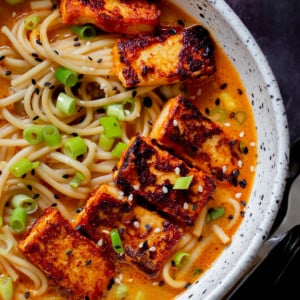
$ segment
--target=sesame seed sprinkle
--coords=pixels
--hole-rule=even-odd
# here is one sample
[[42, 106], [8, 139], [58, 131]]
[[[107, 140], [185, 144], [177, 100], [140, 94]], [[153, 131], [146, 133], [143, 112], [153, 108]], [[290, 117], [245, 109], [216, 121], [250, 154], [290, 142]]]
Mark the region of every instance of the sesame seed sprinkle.
[[236, 199], [240, 199], [242, 195], [242, 193], [236, 193], [235, 196]]
[[227, 166], [224, 165], [222, 168], [222, 172], [225, 173], [226, 173], [227, 169]]
[[203, 187], [204, 186], [200, 185], [198, 187], [198, 192], [201, 193], [203, 192]]
[[138, 221], [134, 221], [133, 225], [134, 225], [135, 228], [139, 228], [140, 225]]
[[244, 137], [245, 134], [244, 131], [241, 131], [239, 135], [241, 138]]
[[133, 199], [133, 194], [130, 194], [128, 197], [128, 201], [132, 201]]
[[254, 142], [250, 142], [250, 146], [253, 147], [257, 146], [256, 145], [256, 143]]
[[187, 202], [184, 202], [183, 208], [186, 210], [190, 207], [189, 206]]
[[176, 167], [175, 170], [176, 175], [179, 175], [180, 173], [180, 168], [178, 167]]
[[137, 191], [139, 190], [139, 186], [138, 185], [134, 185], [133, 188], [136, 192]]
[[103, 239], [100, 239], [97, 243], [97, 245], [101, 247], [103, 244]]
[[229, 127], [232, 125], [228, 122], [226, 122], [225, 121], [224, 126]]
[[173, 121], [173, 126], [177, 127], [178, 126], [178, 122], [175, 118]]
[[163, 193], [167, 194], [168, 192], [168, 188], [165, 186], [163, 186], [162, 189]]
[[156, 228], [155, 227], [154, 232], [157, 233], [161, 232], [161, 229], [160, 228]]
[[243, 164], [243, 163], [240, 159], [237, 163], [239, 168], [241, 168]]

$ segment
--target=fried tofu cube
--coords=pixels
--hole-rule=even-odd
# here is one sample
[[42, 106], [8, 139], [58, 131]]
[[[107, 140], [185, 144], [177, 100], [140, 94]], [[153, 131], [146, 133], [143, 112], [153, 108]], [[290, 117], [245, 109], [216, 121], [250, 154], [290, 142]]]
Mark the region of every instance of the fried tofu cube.
[[197, 107], [197, 106], [182, 96], [177, 96], [166, 103], [159, 117], [153, 126], [150, 136], [156, 140], [159, 144], [168, 149], [172, 149], [175, 155], [186, 161], [191, 165], [213, 175], [217, 180], [227, 180], [234, 183], [238, 175], [238, 162], [240, 159], [240, 154], [238, 150], [238, 146], [239, 142], [230, 138], [221, 128], [221, 127], [203, 115]]
[[53, 284], [61, 289], [63, 295], [72, 300], [87, 299], [93, 300], [100, 299], [105, 292], [111, 280], [115, 275], [114, 266], [110, 258], [106, 253], [104, 248], [98, 248], [95, 243], [89, 240], [72, 227], [70, 223], [64, 218], [59, 211], [53, 208], [47, 208], [40, 218], [35, 222], [27, 235], [19, 244], [19, 248], [28, 259], [45, 273]]
[[[141, 202], [150, 203], [156, 210], [165, 214], [170, 218], [183, 225], [193, 225], [196, 218], [211, 196], [215, 189], [215, 184], [213, 179], [203, 171], [189, 167], [185, 162], [174, 156], [167, 151], [163, 150], [151, 139], [140, 136], [132, 138], [127, 149], [123, 154], [118, 164], [118, 168], [114, 173], [114, 180], [117, 185], [127, 193], [142, 197]], [[175, 189], [174, 186], [178, 178], [191, 176], [192, 180], [188, 188], [182, 189]]]
[[127, 261], [135, 265], [142, 271], [150, 276], [154, 276], [158, 274], [166, 260], [182, 234], [182, 230], [156, 213], [134, 204], [130, 197], [124, 196], [122, 192], [115, 187], [106, 184], [101, 186], [96, 192], [88, 201], [85, 207], [78, 217], [77, 223], [81, 232], [89, 237], [96, 242], [98, 242], [113, 229], [118, 229], [122, 242], [125, 254], [118, 257], [123, 258]]
[[117, 76], [125, 87], [129, 87], [149, 85], [156, 85], [169, 84], [190, 79], [199, 78], [203, 78], [212, 75], [216, 70], [214, 62], [214, 46], [212, 40], [210, 39], [208, 31], [198, 24], [184, 29], [174, 28], [167, 30], [161, 31], [159, 35], [141, 35], [137, 37], [120, 39], [113, 49], [113, 57], [114, 65], [112, 73]]
[[107, 0], [105, 1], [93, 0], [89, 1], [71, 0], [62, 0], [60, 3], [60, 11], [63, 23], [70, 25], [92, 24], [104, 31], [131, 34], [138, 34], [144, 32], [152, 32], [158, 23], [159, 22], [160, 12], [158, 5], [155, 1], [146, 0], [136, 1]]

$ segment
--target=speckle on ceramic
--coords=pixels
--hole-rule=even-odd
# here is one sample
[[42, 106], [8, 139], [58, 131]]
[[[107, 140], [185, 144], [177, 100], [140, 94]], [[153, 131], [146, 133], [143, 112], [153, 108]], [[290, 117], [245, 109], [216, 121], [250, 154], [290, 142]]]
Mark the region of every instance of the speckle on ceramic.
[[258, 144], [258, 164], [256, 170], [256, 178], [243, 222], [235, 235], [231, 244], [207, 272], [201, 276], [199, 280], [177, 298], [181, 300], [191, 299], [204, 300], [217, 300], [222, 299], [245, 273], [254, 259], [263, 243], [267, 237], [278, 211], [283, 193], [287, 172], [289, 153], [289, 137], [287, 121], [282, 100], [276, 81], [264, 56], [252, 36], [237, 16], [223, 0], [196, 0], [192, 1], [182, 0], [174, 0], [173, 2], [182, 8], [206, 27], [223, 48], [236, 67], [243, 81], [253, 109], [257, 126]]

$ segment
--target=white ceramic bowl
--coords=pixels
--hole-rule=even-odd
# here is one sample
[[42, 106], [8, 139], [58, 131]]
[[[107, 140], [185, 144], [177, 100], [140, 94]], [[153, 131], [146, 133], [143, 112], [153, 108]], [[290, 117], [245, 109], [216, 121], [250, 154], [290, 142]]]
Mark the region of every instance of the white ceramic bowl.
[[233, 62], [241, 77], [245, 87], [254, 112], [258, 137], [258, 163], [256, 171], [256, 177], [250, 198], [248, 203], [244, 220], [235, 235], [230, 245], [208, 271], [189, 289], [177, 298], [181, 299], [210, 299], [214, 300], [221, 299], [237, 282], [245, 273], [268, 235], [277, 214], [282, 198], [287, 171], [289, 152], [289, 138], [287, 120], [281, 96], [274, 76], [263, 54], [252, 36], [238, 17], [223, 0], [174, 0], [173, 2], [202, 23], [219, 43]]

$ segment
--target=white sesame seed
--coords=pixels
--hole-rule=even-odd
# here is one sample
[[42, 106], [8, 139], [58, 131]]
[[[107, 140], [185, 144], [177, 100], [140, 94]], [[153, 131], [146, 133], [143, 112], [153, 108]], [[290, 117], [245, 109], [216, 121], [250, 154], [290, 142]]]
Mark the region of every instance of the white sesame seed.
[[115, 278], [115, 283], [120, 284], [121, 284], [121, 280], [119, 278]]
[[105, 229], [103, 229], [102, 232], [106, 234], [110, 234], [110, 231], [109, 231]]
[[254, 166], [251, 166], [250, 169], [251, 172], [254, 172]]
[[187, 202], [184, 202], [183, 208], [186, 210], [190, 207], [189, 206]]
[[203, 192], [203, 187], [204, 186], [200, 185], [198, 187], [198, 192], [201, 193]]
[[178, 126], [178, 122], [175, 118], [173, 121], [173, 126], [176, 126], [174, 127]]
[[225, 173], [226, 173], [227, 169], [227, 166], [224, 165], [222, 168], [222, 172]]
[[144, 242], [141, 242], [138, 247], [141, 248], [143, 248]]
[[128, 281], [129, 283], [133, 282], [133, 278], [129, 278]]
[[138, 221], [134, 221], [133, 225], [135, 226], [133, 227], [139, 228], [140, 225]]
[[119, 193], [118, 199], [120, 199], [120, 200], [124, 198], [124, 193], [125, 192], [121, 191]]
[[128, 110], [124, 110], [124, 112], [126, 116], [130, 116], [131, 112]]
[[240, 159], [237, 163], [239, 168], [241, 168], [243, 164], [243, 163]]
[[124, 274], [120, 273], [119, 276], [118, 276], [121, 281], [123, 280], [123, 275]]
[[178, 175], [180, 174], [180, 169], [181, 168], [177, 167], [175, 169], [175, 174]]
[[253, 147], [257, 146], [256, 145], [256, 143], [254, 142], [250, 142], [250, 146]]
[[86, 44], [88, 46], [92, 43], [89, 41], [87, 41]]
[[228, 122], [226, 122], [225, 121], [224, 126], [229, 127], [232, 125]]
[[162, 189], [163, 193], [168, 193], [168, 188], [165, 186], [164, 185]]
[[139, 186], [138, 185], [134, 185], [133, 188], [136, 192], [137, 191], [139, 190]]
[[153, 246], [149, 248], [150, 253], [151, 252], [155, 252], [156, 251], [156, 247], [154, 246]]
[[50, 67], [50, 70], [53, 74], [55, 71], [56, 70], [52, 67]]
[[244, 131], [241, 131], [239, 135], [241, 138], [244, 137], [245, 134]]
[[152, 282], [153, 287], [154, 286], [158, 286], [159, 284], [159, 282], [155, 281], [156, 282]]
[[242, 193], [236, 193], [235, 196], [236, 199], [240, 199], [242, 195]]
[[101, 247], [103, 244], [103, 239], [100, 239], [97, 243], [97, 245]]
[[154, 232], [157, 233], [161, 232], [161, 229], [160, 228], [156, 228], [155, 227]]
[[133, 199], [133, 194], [130, 194], [128, 197], [128, 201], [130, 201], [130, 203]]

